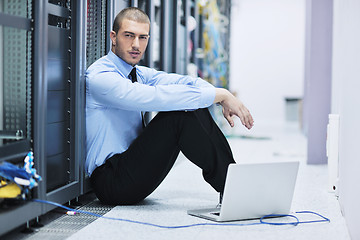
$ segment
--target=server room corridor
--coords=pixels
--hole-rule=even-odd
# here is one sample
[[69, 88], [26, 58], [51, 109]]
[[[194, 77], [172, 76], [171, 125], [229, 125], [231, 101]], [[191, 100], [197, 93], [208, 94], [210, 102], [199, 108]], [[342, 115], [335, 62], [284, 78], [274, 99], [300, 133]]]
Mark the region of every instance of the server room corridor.
[[[353, 107], [359, 105], [360, 71], [358, 67], [360, 52], [360, 5], [357, 0], [269, 0], [186, 0], [178, 1], [156, 0], [1, 0], [0, 8], [0, 240], [81, 239], [145, 239], [149, 240], [216, 239], [300, 239], [355, 240], [360, 238], [358, 223], [360, 191], [355, 186], [360, 182], [357, 139], [360, 134], [360, 108]], [[188, 112], [191, 108], [182, 106], [185, 97], [187, 106], [206, 106], [228, 141], [237, 164], [249, 164], [299, 162], [299, 168], [291, 201], [290, 213], [275, 217], [217, 222], [189, 215], [188, 210], [219, 207], [219, 193], [204, 180], [202, 170], [180, 153], [173, 167], [158, 188], [142, 201], [133, 205], [108, 205], [101, 203], [94, 193], [98, 190], [88, 162], [97, 170], [104, 166], [102, 161], [118, 151], [119, 142], [134, 139], [146, 132], [146, 124], [161, 111], [174, 111], [173, 105], [179, 104], [178, 110]], [[118, 84], [111, 85], [107, 78], [97, 87], [111, 86], [115, 97], [120, 92], [130, 95], [125, 89], [141, 89], [134, 98], [125, 100], [122, 105], [99, 104], [93, 89], [89, 90], [92, 63], [110, 60], [116, 68], [129, 67], [129, 71], [115, 70], [112, 79]], [[219, 102], [219, 92], [240, 100], [231, 106], [246, 105], [255, 121], [254, 126], [245, 128], [239, 119], [233, 116], [235, 127], [230, 127], [223, 114], [224, 100]], [[117, 13], [129, 7], [135, 7], [137, 12], [149, 16], [150, 24], [126, 19], [127, 27], [140, 26], [140, 30], [125, 31], [122, 35], [114, 32], [112, 26]], [[161, 100], [142, 105], [141, 98], [150, 87]], [[260, 197], [267, 203], [279, 196], [278, 184], [266, 188], [267, 197]], [[90, 137], [95, 130], [107, 140], [92, 145]], [[90, 109], [106, 115], [101, 121], [90, 121]], [[130, 40], [132, 49], [129, 53], [131, 61], [121, 51]], [[256, 183], [259, 189], [265, 185], [265, 181], [241, 181], [243, 185]], [[244, 188], [233, 190], [242, 198], [249, 198]], [[86, 157], [99, 155], [100, 150], [107, 156], [100, 159]], [[90, 146], [98, 146], [94, 155], [88, 154]], [[143, 52], [133, 52], [137, 43], [143, 47]], [[100, 96], [110, 98], [112, 91]], [[19, 172], [23, 173], [20, 180], [15, 175]], [[136, 121], [129, 121], [130, 112]], [[104, 72], [112, 70], [102, 65]], [[190, 93], [187, 88], [199, 89]], [[125, 83], [129, 88], [117, 87]], [[249, 187], [251, 192], [257, 187]], [[122, 129], [130, 130], [123, 134]]]

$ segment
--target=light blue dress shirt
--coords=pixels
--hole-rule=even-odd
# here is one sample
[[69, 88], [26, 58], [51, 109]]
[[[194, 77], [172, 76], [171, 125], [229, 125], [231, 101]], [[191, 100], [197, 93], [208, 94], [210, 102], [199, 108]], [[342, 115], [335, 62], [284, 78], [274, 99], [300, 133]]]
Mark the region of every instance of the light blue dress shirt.
[[170, 74], [150, 68], [140, 66], [136, 66], [137, 78], [138, 82], [132, 83], [128, 77], [133, 67], [125, 62], [111, 51], [107, 55], [99, 59], [88, 68], [86, 72], [86, 146], [87, 154], [85, 166], [86, 172], [90, 175], [96, 167], [100, 166], [109, 158], [115, 154], [124, 152], [132, 142], [142, 131], [142, 124], [141, 111], [157, 111], [190, 110], [209, 107], [213, 103], [215, 96], [215, 88], [207, 82], [199, 78], [194, 78], [176, 74]]

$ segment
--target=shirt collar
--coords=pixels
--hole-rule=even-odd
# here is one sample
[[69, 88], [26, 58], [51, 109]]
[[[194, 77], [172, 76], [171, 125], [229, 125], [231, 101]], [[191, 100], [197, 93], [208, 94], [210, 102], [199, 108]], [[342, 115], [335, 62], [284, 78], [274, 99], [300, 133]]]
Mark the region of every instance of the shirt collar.
[[107, 56], [113, 62], [120, 72], [124, 74], [127, 78], [133, 68], [137, 65], [133, 66], [127, 63], [110, 50]]

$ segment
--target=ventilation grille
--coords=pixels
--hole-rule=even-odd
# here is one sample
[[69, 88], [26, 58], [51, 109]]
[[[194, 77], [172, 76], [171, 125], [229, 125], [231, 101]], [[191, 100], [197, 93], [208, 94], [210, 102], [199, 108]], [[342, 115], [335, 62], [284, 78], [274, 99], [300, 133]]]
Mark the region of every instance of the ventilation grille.
[[[3, 76], [3, 91], [4, 116], [3, 114], [4, 124], [3, 129], [11, 131], [21, 131], [30, 139], [31, 127], [31, 86], [32, 70], [31, 61], [32, 57], [31, 53], [32, 43], [32, 33], [25, 30], [7, 27], [3, 27], [3, 67], [4, 71]], [[27, 0], [8, 0], [4, 2], [3, 9], [5, 13], [21, 17], [31, 18], [32, 14], [32, 10], [31, 1]]]
[[87, 53], [87, 67], [89, 66], [98, 59], [104, 55], [105, 55], [106, 37], [106, 0], [88, 0], [87, 11]]
[[[31, 235], [27, 240], [33, 239], [35, 240], [44, 239], [61, 240], [65, 239], [83, 228], [97, 219], [98, 217], [86, 214], [78, 214], [71, 216], [65, 215], [55, 220], [41, 228], [40, 228], [38, 232]], [[97, 200], [89, 203], [78, 209], [82, 211], [87, 211], [93, 213], [98, 214], [102, 216], [108, 212], [114, 207], [110, 206], [105, 206]]]

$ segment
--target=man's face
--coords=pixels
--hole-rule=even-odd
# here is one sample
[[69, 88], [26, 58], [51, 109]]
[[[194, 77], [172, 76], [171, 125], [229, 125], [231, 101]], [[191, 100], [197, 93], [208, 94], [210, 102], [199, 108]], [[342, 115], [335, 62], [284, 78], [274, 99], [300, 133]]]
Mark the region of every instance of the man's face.
[[141, 23], [126, 19], [124, 19], [121, 24], [118, 34], [111, 30], [110, 36], [112, 41], [112, 51], [119, 57], [129, 64], [133, 66], [137, 64], [141, 59], [146, 49], [148, 43], [149, 37], [149, 30], [150, 26], [146, 23]]

